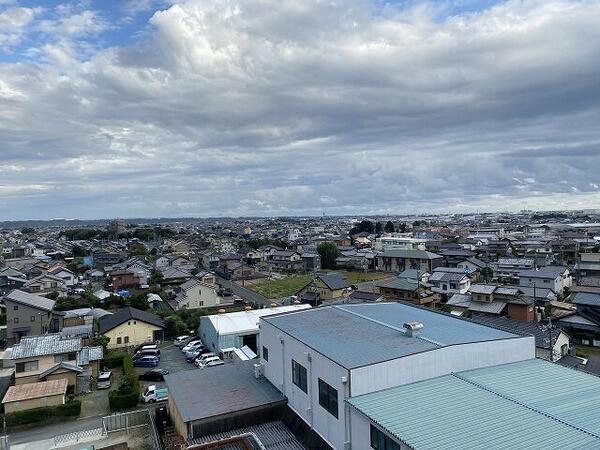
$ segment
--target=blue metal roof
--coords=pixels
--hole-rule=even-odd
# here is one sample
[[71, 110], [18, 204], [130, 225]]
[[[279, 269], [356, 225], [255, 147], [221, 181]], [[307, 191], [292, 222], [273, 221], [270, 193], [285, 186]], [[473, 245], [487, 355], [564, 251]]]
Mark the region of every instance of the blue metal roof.
[[[367, 304], [342, 305], [320, 308], [262, 319], [281, 329], [295, 338], [344, 367], [350, 369], [380, 362], [455, 344], [516, 337], [516, 335], [499, 330], [490, 328], [425, 309], [399, 303], [373, 303]], [[412, 321], [422, 322], [424, 326], [422, 333], [417, 337], [409, 337], [403, 333], [403, 324]]]
[[600, 420], [596, 410], [600, 402], [600, 378], [541, 360], [529, 360], [521, 362], [468, 371], [410, 384], [352, 398], [348, 402], [391, 435], [414, 449], [436, 449], [490, 450], [509, 449], [600, 449]]

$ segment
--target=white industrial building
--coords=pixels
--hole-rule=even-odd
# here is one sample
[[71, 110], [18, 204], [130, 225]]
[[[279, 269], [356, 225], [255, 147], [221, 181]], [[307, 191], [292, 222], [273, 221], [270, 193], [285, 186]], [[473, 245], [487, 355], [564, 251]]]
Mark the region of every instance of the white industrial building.
[[[369, 436], [369, 419], [363, 414], [349, 413], [357, 408], [348, 402], [351, 398], [463, 371], [528, 360], [535, 358], [535, 344], [533, 336], [521, 336], [458, 319], [434, 311], [398, 303], [376, 303], [332, 306], [260, 318], [261, 363], [257, 368], [288, 400], [288, 406], [333, 449], [366, 449]], [[361, 430], [361, 443], [353, 443], [354, 430]], [[397, 405], [396, 410], [402, 411], [402, 405]]]
[[198, 333], [204, 344], [212, 351], [217, 353], [224, 349], [242, 348], [243, 346], [247, 346], [258, 354], [259, 318], [271, 315], [294, 311], [298, 311], [311, 308], [310, 305], [303, 304], [268, 308], [210, 315], [201, 317], [199, 326]]

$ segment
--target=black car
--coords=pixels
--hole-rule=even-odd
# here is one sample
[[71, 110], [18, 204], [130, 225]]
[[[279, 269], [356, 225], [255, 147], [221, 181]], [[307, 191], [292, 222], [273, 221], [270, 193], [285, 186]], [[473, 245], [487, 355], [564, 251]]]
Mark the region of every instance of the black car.
[[168, 374], [169, 372], [168, 370], [162, 369], [154, 369], [147, 371], [143, 374], [139, 375], [139, 380], [154, 381], [164, 381], [164, 376]]

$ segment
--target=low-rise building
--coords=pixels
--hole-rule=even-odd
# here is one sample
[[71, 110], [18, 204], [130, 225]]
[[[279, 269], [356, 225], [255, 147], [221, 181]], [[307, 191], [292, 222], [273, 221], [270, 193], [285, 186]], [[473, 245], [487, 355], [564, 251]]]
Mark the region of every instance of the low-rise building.
[[31, 336], [44, 334], [50, 332], [58, 332], [62, 327], [63, 313], [54, 311], [55, 301], [44, 297], [19, 290], [13, 290], [3, 298], [6, 309], [7, 319], [7, 328], [6, 337], [8, 344], [18, 342], [25, 336]]
[[9, 387], [2, 401], [6, 413], [12, 413], [36, 408], [52, 406], [64, 405], [68, 383], [66, 379], [56, 379], [56, 380], [12, 386]]
[[126, 307], [111, 315], [106, 315], [99, 320], [99, 333], [110, 338], [107, 349], [134, 347], [144, 343], [160, 341], [164, 340], [164, 322], [160, 317], [154, 314], [131, 307]]

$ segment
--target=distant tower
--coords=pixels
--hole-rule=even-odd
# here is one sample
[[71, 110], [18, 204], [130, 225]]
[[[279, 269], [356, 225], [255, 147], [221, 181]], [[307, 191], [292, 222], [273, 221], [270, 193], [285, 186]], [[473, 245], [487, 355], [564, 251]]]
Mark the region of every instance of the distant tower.
[[126, 229], [125, 223], [123, 219], [115, 219], [109, 223], [108, 228], [107, 227], [108, 232], [115, 236], [115, 237], [125, 233]]

